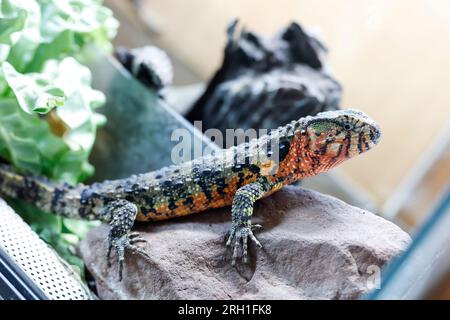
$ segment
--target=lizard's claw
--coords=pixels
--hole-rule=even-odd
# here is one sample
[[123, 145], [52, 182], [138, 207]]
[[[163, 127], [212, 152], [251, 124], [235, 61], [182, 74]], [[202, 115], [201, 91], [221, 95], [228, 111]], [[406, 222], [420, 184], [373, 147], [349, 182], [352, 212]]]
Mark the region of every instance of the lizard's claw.
[[140, 233], [136, 232], [131, 232], [129, 235], [130, 244], [141, 243], [147, 243], [147, 240], [142, 237]]
[[253, 224], [251, 227], [251, 229], [252, 231], [261, 229], [262, 228], [264, 227], [260, 224]]
[[151, 257], [146, 253], [144, 249], [135, 245], [135, 243], [140, 242], [146, 242], [146, 240], [142, 238], [138, 233], [129, 233], [131, 234], [126, 234], [116, 239], [111, 237], [109, 238], [108, 261], [108, 266], [110, 266], [110, 255], [113, 247], [117, 255], [119, 263], [119, 281], [122, 281], [123, 267], [125, 256], [125, 250], [129, 250], [132, 254], [139, 254], [147, 258]]
[[239, 248], [242, 242], [242, 258], [244, 263], [248, 263], [248, 238], [254, 242], [259, 248], [263, 248], [261, 244], [254, 235], [252, 230], [258, 229], [262, 227], [261, 225], [253, 225], [249, 227], [245, 226], [233, 226], [229, 237], [227, 241], [226, 245], [229, 246], [233, 245], [232, 266], [235, 266], [238, 255]]

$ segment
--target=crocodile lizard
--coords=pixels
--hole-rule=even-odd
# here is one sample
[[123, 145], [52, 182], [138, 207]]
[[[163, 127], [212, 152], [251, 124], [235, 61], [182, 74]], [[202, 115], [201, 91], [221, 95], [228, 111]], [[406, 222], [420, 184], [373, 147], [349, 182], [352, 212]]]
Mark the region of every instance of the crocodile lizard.
[[241, 256], [244, 262], [248, 261], [247, 249], [249, 240], [261, 247], [253, 232], [260, 225], [252, 225], [251, 220], [254, 202], [271, 194], [286, 185], [331, 169], [345, 160], [371, 149], [380, 139], [380, 130], [378, 125], [364, 113], [353, 109], [337, 111], [328, 111], [296, 120], [259, 138], [224, 150], [216, 154], [202, 157], [179, 165], [172, 165], [156, 171], [131, 176], [125, 179], [101, 182], [88, 185], [80, 184], [75, 186], [50, 182], [43, 178], [19, 174], [5, 166], [0, 166], [0, 193], [30, 202], [40, 209], [67, 217], [90, 220], [100, 220], [110, 225], [107, 256], [109, 262], [112, 249], [116, 252], [119, 262], [119, 278], [122, 274], [125, 250], [147, 255], [137, 243], [144, 241], [137, 232], [130, 232], [135, 221], [158, 221], [191, 214], [214, 208], [231, 205], [232, 224], [231, 231], [226, 244], [233, 247], [232, 264]]

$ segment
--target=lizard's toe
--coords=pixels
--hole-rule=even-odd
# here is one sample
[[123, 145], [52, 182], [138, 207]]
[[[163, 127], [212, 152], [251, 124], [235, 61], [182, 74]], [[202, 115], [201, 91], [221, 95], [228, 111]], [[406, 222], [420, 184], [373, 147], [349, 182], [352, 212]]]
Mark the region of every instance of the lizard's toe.
[[107, 265], [109, 269], [111, 266], [111, 256], [113, 245], [111, 241], [109, 239], [108, 241], [108, 249], [106, 257], [107, 259]]
[[129, 239], [130, 244], [143, 243], [148, 243], [148, 241], [142, 237], [142, 236], [138, 234], [139, 235], [137, 235], [133, 237], [130, 236], [130, 241]]
[[251, 226], [251, 230], [253, 231], [255, 230], [259, 230], [263, 228], [264, 227], [260, 224], [254, 224]]
[[130, 232], [129, 235], [129, 239], [133, 239], [134, 238], [139, 237], [142, 235], [138, 232], [134, 231], [132, 232]]
[[228, 248], [231, 244], [235, 236], [235, 231], [236, 230], [232, 229], [228, 238], [227, 243], [226, 241], [226, 245]]
[[242, 249], [242, 259], [244, 263], [248, 263], [248, 239], [254, 242], [259, 248], [263, 248], [261, 244], [254, 235], [253, 232], [254, 226], [248, 227], [239, 227], [233, 227], [229, 238], [227, 242], [227, 247], [233, 243], [232, 266], [236, 266], [236, 261], [239, 255], [239, 247], [243, 248]]
[[137, 246], [130, 243], [126, 248], [128, 250], [132, 253], [135, 254], [139, 254], [143, 256], [148, 259], [150, 258], [150, 257], [146, 251], [142, 248]]
[[254, 235], [252, 231], [250, 231], [249, 235], [248, 235], [253, 242], [259, 247], [257, 248], [262, 248], [262, 245], [257, 239]]

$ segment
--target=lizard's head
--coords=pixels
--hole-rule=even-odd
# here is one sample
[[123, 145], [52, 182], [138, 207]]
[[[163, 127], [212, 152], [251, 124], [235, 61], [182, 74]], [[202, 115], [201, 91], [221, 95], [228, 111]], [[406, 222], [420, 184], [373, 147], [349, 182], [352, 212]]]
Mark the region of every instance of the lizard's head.
[[324, 112], [312, 117], [305, 118], [300, 134], [302, 140], [310, 158], [318, 166], [315, 173], [326, 171], [342, 162], [359, 154], [368, 151], [377, 144], [380, 138], [381, 134], [379, 126], [363, 112], [352, 109]]

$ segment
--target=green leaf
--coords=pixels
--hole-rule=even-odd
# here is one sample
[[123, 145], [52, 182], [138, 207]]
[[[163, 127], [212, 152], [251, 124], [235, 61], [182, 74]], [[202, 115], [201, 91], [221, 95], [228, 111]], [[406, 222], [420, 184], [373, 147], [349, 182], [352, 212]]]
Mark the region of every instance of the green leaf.
[[88, 231], [94, 227], [99, 225], [99, 222], [95, 221], [87, 221], [89, 222], [79, 220], [69, 219], [64, 219], [63, 224], [63, 231], [65, 227], [65, 229], [80, 238], [84, 238], [88, 232]]
[[41, 70], [46, 61], [50, 59], [60, 59], [71, 55], [79, 50], [78, 46], [74, 42], [74, 36], [72, 31], [67, 30], [60, 33], [52, 42], [48, 43], [43, 43], [39, 45], [34, 56], [32, 61], [30, 61], [27, 67], [27, 71], [32, 72], [39, 70]]
[[25, 9], [20, 7], [16, 1], [2, 0], [0, 3], [0, 62], [4, 61], [8, 56], [10, 52], [11, 46], [16, 43], [19, 37], [19, 32], [24, 28], [28, 15], [28, 11]]
[[84, 61], [85, 56], [84, 52], [86, 47], [93, 46], [103, 51], [108, 52], [112, 49], [110, 39], [114, 37], [119, 23], [114, 18], [111, 10], [101, 5], [101, 1], [83, 0], [60, 0], [56, 1], [44, 0], [39, 0], [41, 8], [41, 14], [43, 18], [41, 28], [42, 41], [37, 50], [34, 58], [27, 67], [27, 72], [36, 71], [41, 69], [46, 60], [53, 59], [61, 59], [67, 56], [74, 56]]
[[79, 238], [76, 234], [68, 233], [61, 233], [61, 240], [63, 241], [69, 245], [75, 246], [80, 240], [80, 236]]
[[[90, 88], [91, 76], [90, 71], [73, 58], [66, 58], [59, 62], [52, 60], [46, 63], [42, 72], [23, 75], [19, 73], [6, 61], [3, 65], [3, 71], [15, 98], [4, 98], [0, 100], [3, 105], [0, 111], [0, 147], [3, 151], [0, 155], [12, 162], [18, 168], [27, 171], [44, 174], [56, 180], [76, 183], [90, 176], [94, 170], [87, 162], [91, 150], [95, 141], [97, 126], [104, 123], [104, 117], [92, 109], [101, 105], [105, 100], [104, 94]], [[37, 117], [36, 113], [49, 113], [54, 107], [56, 111], [53, 116], [66, 130], [62, 136], [58, 136], [53, 133], [49, 123]], [[59, 83], [57, 88], [53, 83]], [[44, 99], [46, 103], [40, 103]]]
[[13, 38], [14, 42], [7, 60], [19, 71], [23, 72], [27, 65], [32, 60], [41, 39], [41, 29], [40, 31], [41, 15], [39, 5], [33, 0], [22, 1], [15, 1], [16, 9], [21, 12], [25, 12], [23, 23], [23, 28], [21, 28], [20, 32], [13, 34]]
[[31, 226], [33, 230], [40, 234], [43, 239], [47, 242], [51, 244], [54, 239], [62, 232], [62, 218], [53, 214], [48, 213], [37, 209], [31, 204], [27, 203], [17, 200], [13, 199], [9, 199], [8, 202], [14, 209], [16, 212], [20, 212], [23, 219]]
[[14, 67], [9, 63], [5, 61], [2, 65], [3, 73], [8, 84], [12, 90], [21, 108], [28, 113], [46, 113], [57, 106], [62, 106], [66, 98], [64, 91], [53, 85], [50, 80], [43, 74], [36, 73], [26, 74], [22, 74], [16, 71]]
[[[102, 93], [91, 88], [91, 72], [80, 62], [86, 62], [99, 50], [107, 52], [112, 48], [110, 40], [115, 35], [118, 24], [114, 18], [110, 9], [102, 6], [100, 0], [0, 0], [0, 158], [7, 160], [17, 169], [26, 173], [30, 172], [47, 176], [51, 179], [74, 184], [87, 179], [95, 169], [87, 162], [95, 139], [97, 127], [105, 123], [105, 117], [95, 112], [95, 108], [102, 106], [106, 98]], [[42, 212], [32, 206], [13, 200], [16, 209], [39, 235], [43, 239], [55, 248], [64, 259], [83, 270], [83, 261], [75, 255], [75, 246], [93, 224], [89, 222], [68, 220], [48, 213]]]
[[17, 105], [17, 102], [11, 98], [9, 99], [0, 99], [0, 147], [1, 155], [12, 163], [18, 168], [26, 171], [30, 171], [37, 174], [41, 172], [41, 158], [39, 148], [34, 139], [36, 133], [43, 130], [49, 132], [50, 130], [47, 123], [39, 121], [35, 116], [31, 116], [23, 112]]

